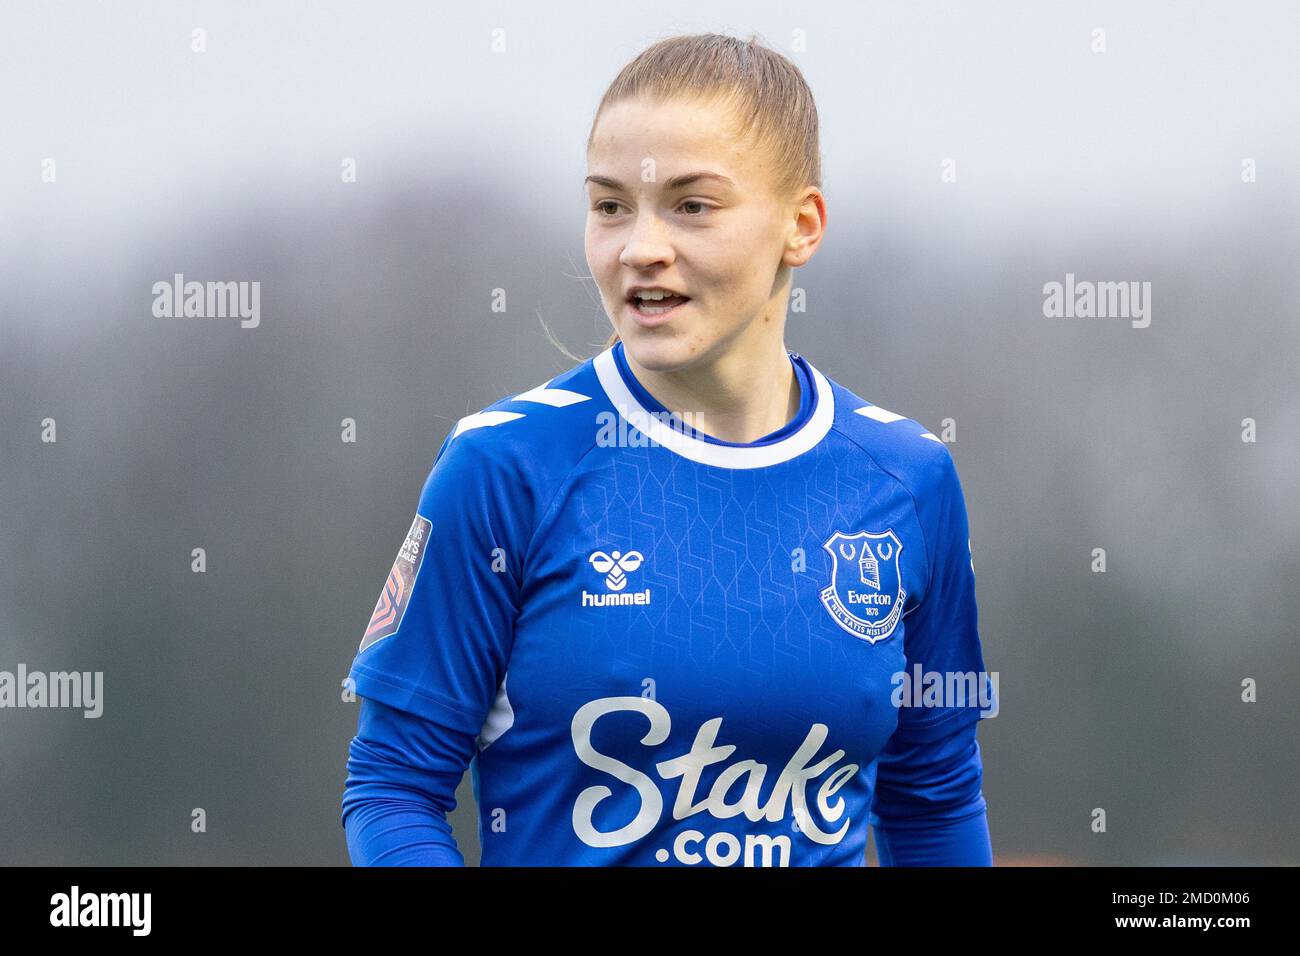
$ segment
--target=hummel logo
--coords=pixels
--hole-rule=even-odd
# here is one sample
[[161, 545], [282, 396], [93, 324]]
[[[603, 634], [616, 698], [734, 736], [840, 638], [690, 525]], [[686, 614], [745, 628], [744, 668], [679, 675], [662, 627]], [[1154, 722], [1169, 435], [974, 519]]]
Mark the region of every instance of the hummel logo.
[[[623, 592], [628, 583], [627, 574], [640, 568], [645, 559], [639, 551], [614, 551], [612, 555], [598, 550], [589, 555], [588, 561], [594, 570], [605, 575], [605, 583], [610, 592]], [[584, 589], [582, 593], [582, 606], [603, 606], [633, 604], [642, 605], [650, 603], [650, 591], [647, 587], [644, 591], [621, 594], [591, 594]]]
[[621, 591], [626, 587], [627, 581], [626, 572], [635, 571], [640, 567], [644, 559], [643, 555], [636, 550], [625, 553], [614, 551], [612, 556], [606, 554], [602, 551], [596, 551], [588, 559], [593, 568], [600, 573], [606, 573], [606, 586], [613, 591]]

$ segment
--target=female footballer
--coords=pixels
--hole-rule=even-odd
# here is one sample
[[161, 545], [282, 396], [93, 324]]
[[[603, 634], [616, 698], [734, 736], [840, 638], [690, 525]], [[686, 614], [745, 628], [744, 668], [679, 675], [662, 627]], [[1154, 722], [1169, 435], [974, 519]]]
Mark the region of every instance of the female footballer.
[[918, 424], [860, 398], [783, 345], [793, 269], [808, 262], [825, 234], [817, 108], [798, 68], [760, 43], [711, 34], [669, 38], [642, 51], [616, 78], [598, 106], [588, 141], [586, 257], [615, 333], [601, 353], [546, 382], [461, 419], [443, 442], [350, 672], [361, 700], [358, 731], [350, 745], [341, 817], [354, 864], [463, 865], [446, 818], [466, 766], [472, 771], [484, 865], [863, 866], [870, 824], [882, 865], [992, 865], [976, 727], [988, 699], [944, 696], [956, 678], [983, 676], [965, 501], [948, 447]]

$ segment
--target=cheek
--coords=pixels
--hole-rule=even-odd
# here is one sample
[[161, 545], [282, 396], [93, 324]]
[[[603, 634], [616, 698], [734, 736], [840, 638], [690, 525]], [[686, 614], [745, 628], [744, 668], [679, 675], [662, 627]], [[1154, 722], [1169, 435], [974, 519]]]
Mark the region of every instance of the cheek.
[[584, 249], [589, 271], [599, 286], [611, 281], [617, 281], [618, 260], [611, 244], [598, 230], [588, 228], [585, 233], [584, 242]]
[[621, 248], [617, 234], [612, 229], [591, 225], [585, 229], [585, 243], [588, 253], [592, 257], [606, 263], [611, 260], [617, 263], [619, 252]]
[[764, 269], [758, 262], [757, 252], [742, 244], [729, 246], [707, 264], [706, 269], [712, 278], [710, 284], [714, 287], [720, 298], [733, 302], [750, 299], [755, 283]]
[[755, 273], [763, 268], [762, 261], [771, 244], [770, 233], [763, 232], [764, 223], [747, 221], [739, 224], [724, 236], [710, 236], [708, 241], [692, 249], [691, 256], [709, 274], [733, 289], [750, 281]]

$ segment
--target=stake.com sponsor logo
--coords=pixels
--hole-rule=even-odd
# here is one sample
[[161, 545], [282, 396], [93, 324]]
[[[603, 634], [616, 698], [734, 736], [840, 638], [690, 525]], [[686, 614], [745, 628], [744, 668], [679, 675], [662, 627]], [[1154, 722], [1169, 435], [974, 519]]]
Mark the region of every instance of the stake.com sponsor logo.
[[[780, 774], [765, 804], [759, 804], [758, 796], [768, 769], [767, 765], [744, 759], [724, 769], [704, 799], [696, 801], [696, 791], [704, 768], [725, 760], [736, 748], [730, 745], [714, 746], [723, 718], [715, 717], [701, 724], [689, 753], [656, 764], [655, 768], [664, 780], [681, 778], [672, 812], [676, 821], [704, 812], [720, 820], [743, 814], [748, 820], [774, 823], [793, 815], [805, 836], [825, 846], [839, 843], [851, 825], [848, 817], [834, 832], [824, 832], [815, 825], [807, 809], [806, 784], [825, 773], [846, 755], [842, 748], [809, 766], [829, 733], [826, 724], [815, 723]], [[661, 820], [664, 798], [655, 779], [617, 759], [594, 750], [590, 730], [603, 715], [623, 711], [640, 712], [651, 722], [640, 743], [653, 747], [665, 742], [671, 729], [671, 717], [662, 704], [644, 697], [606, 697], [588, 702], [576, 712], [570, 728], [574, 747], [580, 761], [634, 788], [640, 796], [640, 808], [630, 823], [614, 831], [598, 831], [592, 819], [595, 808], [613, 792], [604, 784], [583, 789], [575, 801], [571, 820], [575, 833], [586, 845], [603, 848], [627, 845], [648, 836]], [[789, 865], [791, 847], [789, 835], [745, 834], [743, 848], [738, 835], [724, 831], [708, 836], [695, 830], [682, 832], [673, 843], [673, 855], [680, 863], [695, 864], [706, 858], [714, 866], [731, 866], [744, 854], [745, 865]], [[858, 772], [859, 764], [847, 762], [823, 779], [815, 795], [822, 818], [834, 824], [844, 813], [845, 799], [828, 800]], [[738, 780], [748, 775], [740, 802], [729, 805], [724, 798]], [[661, 847], [655, 854], [659, 862], [668, 862], [670, 851]], [[692, 848], [705, 840], [703, 856]]]

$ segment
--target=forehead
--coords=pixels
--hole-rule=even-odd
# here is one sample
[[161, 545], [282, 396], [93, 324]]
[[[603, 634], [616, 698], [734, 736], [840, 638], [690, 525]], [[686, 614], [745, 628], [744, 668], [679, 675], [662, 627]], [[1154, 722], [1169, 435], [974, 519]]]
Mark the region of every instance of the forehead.
[[735, 121], [724, 105], [679, 99], [660, 102], [639, 98], [616, 102], [605, 109], [597, 123], [588, 157], [590, 172], [620, 175], [619, 167], [638, 166], [646, 158], [686, 165], [698, 165], [730, 176], [738, 181], [753, 174], [759, 167], [752, 148], [738, 137]]

